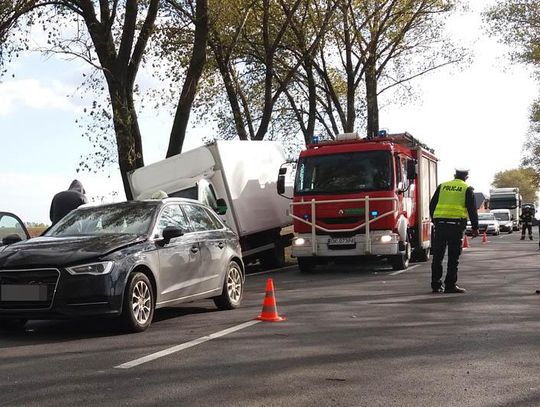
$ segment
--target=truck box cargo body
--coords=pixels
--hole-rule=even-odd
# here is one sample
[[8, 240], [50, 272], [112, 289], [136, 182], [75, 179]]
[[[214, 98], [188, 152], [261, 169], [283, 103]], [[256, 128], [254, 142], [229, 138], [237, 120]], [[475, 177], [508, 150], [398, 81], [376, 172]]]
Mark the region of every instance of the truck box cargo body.
[[239, 235], [244, 256], [247, 261], [258, 258], [269, 266], [279, 266], [284, 260], [283, 248], [290, 244], [291, 236], [281, 236], [281, 229], [292, 223], [288, 213], [289, 201], [276, 193], [276, 182], [275, 175], [286, 160], [283, 150], [278, 143], [270, 141], [228, 141], [222, 140], [168, 158], [133, 171], [129, 176], [132, 193], [137, 200], [147, 198], [160, 189], [170, 196], [194, 198], [218, 210], [218, 199], [224, 199], [227, 208], [226, 212], [220, 215], [226, 224]]
[[308, 271], [316, 264], [341, 257], [376, 255], [388, 257], [394, 269], [406, 268], [412, 255], [421, 260], [428, 260], [431, 244], [431, 222], [429, 214], [429, 201], [437, 186], [437, 159], [430, 150], [407, 133], [391, 135], [368, 140], [360, 138], [355, 134], [338, 135], [336, 141], [311, 145], [301, 153], [298, 161], [293, 201], [291, 210], [296, 237], [293, 242], [293, 256], [298, 257], [300, 268]]
[[511, 213], [513, 225], [513, 230], [517, 231], [520, 230], [520, 218], [521, 214], [522, 198], [519, 191], [519, 188], [515, 187], [509, 188], [495, 188], [490, 190], [490, 198], [489, 205], [490, 209], [508, 209]]

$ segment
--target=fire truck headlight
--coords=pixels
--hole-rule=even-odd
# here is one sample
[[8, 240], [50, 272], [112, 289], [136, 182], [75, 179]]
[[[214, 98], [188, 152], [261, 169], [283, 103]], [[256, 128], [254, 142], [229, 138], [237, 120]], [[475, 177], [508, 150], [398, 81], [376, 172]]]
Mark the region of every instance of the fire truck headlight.
[[390, 235], [382, 235], [380, 239], [381, 243], [388, 243], [392, 241], [392, 236]]
[[296, 246], [302, 246], [306, 244], [306, 239], [302, 238], [298, 238], [296, 239], [295, 239], [293, 243], [295, 247]]

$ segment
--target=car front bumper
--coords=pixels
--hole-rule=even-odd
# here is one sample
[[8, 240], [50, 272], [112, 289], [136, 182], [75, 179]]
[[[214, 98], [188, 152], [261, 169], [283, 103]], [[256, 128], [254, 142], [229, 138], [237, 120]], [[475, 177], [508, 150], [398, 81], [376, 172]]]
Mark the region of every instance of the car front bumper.
[[[105, 315], [118, 315], [121, 311], [123, 285], [119, 283], [116, 272], [105, 275], [71, 275], [62, 269], [51, 269], [27, 270], [0, 270], [0, 318], [50, 319]], [[31, 294], [38, 291], [37, 287], [43, 288], [41, 297]]]

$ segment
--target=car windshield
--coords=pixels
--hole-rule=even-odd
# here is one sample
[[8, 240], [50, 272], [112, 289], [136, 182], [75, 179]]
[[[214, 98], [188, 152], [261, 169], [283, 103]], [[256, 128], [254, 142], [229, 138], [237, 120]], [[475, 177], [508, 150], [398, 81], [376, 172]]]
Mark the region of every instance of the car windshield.
[[495, 218], [500, 221], [509, 221], [510, 219], [509, 214], [507, 213], [494, 213]]
[[489, 213], [483, 213], [478, 215], [479, 220], [495, 220], [495, 218], [493, 214]]
[[45, 236], [61, 237], [66, 236], [96, 235], [115, 234], [132, 234], [137, 235], [146, 234], [149, 230], [153, 215], [157, 207], [156, 203], [148, 202], [130, 202], [128, 203], [116, 204], [93, 207], [80, 208], [70, 213], [59, 222], [46, 232]]
[[303, 157], [299, 161], [294, 191], [298, 194], [326, 194], [347, 193], [378, 190], [389, 190], [392, 184], [391, 157], [390, 153], [385, 151], [368, 151], [364, 152], [355, 152]]

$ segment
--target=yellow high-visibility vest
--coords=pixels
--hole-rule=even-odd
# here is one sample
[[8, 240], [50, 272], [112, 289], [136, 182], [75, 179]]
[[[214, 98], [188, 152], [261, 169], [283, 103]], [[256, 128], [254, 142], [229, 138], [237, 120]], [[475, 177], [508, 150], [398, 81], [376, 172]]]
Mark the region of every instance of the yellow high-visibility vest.
[[438, 202], [434, 212], [434, 218], [461, 219], [468, 219], [468, 214], [465, 202], [466, 192], [468, 185], [462, 180], [456, 179], [451, 181], [443, 183], [440, 186]]

